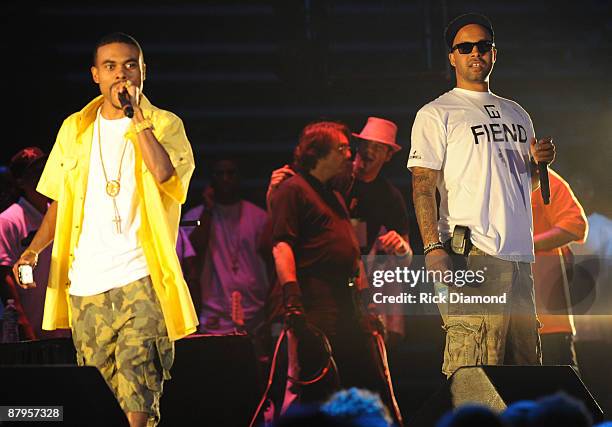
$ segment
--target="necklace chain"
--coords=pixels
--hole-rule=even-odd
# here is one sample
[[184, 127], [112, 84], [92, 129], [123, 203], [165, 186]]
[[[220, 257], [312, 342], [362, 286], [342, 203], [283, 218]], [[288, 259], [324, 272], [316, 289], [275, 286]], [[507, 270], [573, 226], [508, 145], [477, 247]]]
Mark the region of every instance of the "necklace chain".
[[106, 184], [106, 191], [108, 195], [114, 199], [119, 193], [120, 189], [120, 184], [122, 169], [122, 165], [127, 146], [128, 140], [125, 141], [120, 160], [118, 172], [116, 180], [109, 180], [107, 172], [104, 164], [102, 151], [101, 130], [101, 109], [98, 112], [98, 125], [97, 129], [98, 133], [98, 138], [99, 152], [101, 164]]
[[[238, 219], [235, 232], [234, 234], [227, 229], [226, 220], [221, 212], [222, 211], [217, 211], [217, 215], [221, 228], [221, 230], [227, 243], [229, 252], [230, 252], [231, 267], [234, 274], [238, 273], [239, 265], [240, 239], [241, 239], [240, 233], [240, 229], [242, 214], [242, 201], [239, 201], [238, 214]], [[233, 242], [231, 236], [233, 234], [237, 237]], [[229, 218], [227, 222], [229, 222]]]
[[106, 194], [111, 197], [113, 203], [114, 213], [114, 217], [112, 221], [115, 225], [117, 234], [121, 234], [121, 219], [117, 205], [116, 198], [120, 191], [120, 185], [122, 166], [123, 161], [127, 146], [128, 141], [125, 140], [120, 160], [118, 173], [116, 180], [109, 180], [103, 160], [101, 134], [101, 109], [98, 110], [97, 125], [99, 152], [102, 169], [106, 183]]

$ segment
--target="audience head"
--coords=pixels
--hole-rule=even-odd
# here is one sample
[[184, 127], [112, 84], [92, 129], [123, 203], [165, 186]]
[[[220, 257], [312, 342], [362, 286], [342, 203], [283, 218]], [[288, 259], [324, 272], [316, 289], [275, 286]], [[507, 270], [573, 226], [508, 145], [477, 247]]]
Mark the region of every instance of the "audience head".
[[499, 417], [510, 427], [530, 427], [529, 418], [530, 414], [537, 406], [536, 402], [529, 400], [524, 400], [520, 401], [517, 401], [509, 405], [505, 411]]
[[322, 405], [321, 410], [325, 413], [343, 420], [350, 421], [353, 425], [361, 427], [388, 427], [392, 425], [392, 420], [388, 410], [382, 402], [379, 395], [364, 389], [352, 388], [337, 392], [333, 395]]
[[280, 417], [278, 421], [274, 425], [274, 427], [354, 427], [354, 425], [344, 420], [332, 416], [321, 411], [318, 406], [310, 405], [297, 405], [289, 409], [286, 414]]
[[555, 394], [545, 397], [537, 401], [537, 406], [529, 412], [529, 420], [532, 426], [543, 427], [558, 427], [562, 426], [581, 427], [588, 427], [592, 426], [592, 417], [582, 402], [570, 396], [563, 392], [560, 392]]
[[471, 404], [467, 404], [456, 409], [455, 410], [444, 415], [436, 425], [436, 427], [504, 427], [505, 425], [497, 414], [490, 409], [484, 406]]

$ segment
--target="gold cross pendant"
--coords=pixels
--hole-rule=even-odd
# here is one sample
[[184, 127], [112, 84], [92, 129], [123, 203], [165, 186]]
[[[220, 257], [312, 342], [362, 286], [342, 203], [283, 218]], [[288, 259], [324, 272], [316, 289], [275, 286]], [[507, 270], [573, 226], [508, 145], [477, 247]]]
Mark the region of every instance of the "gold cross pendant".
[[112, 221], [113, 222], [115, 223], [115, 227], [116, 231], [117, 234], [121, 234], [121, 220], [120, 216], [116, 215]]
[[116, 232], [117, 234], [121, 234], [121, 218], [118, 209], [116, 201], [117, 200], [113, 197], [112, 202], [113, 200], [114, 213], [114, 217], [112, 221], [113, 222], [115, 223]]

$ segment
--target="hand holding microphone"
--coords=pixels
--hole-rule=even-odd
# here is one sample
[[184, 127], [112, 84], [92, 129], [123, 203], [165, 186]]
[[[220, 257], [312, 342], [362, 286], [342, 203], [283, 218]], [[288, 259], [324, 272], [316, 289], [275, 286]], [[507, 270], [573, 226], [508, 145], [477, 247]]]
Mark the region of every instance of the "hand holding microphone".
[[122, 109], [126, 117], [131, 118], [134, 116], [134, 111], [130, 97], [130, 92], [129, 94], [128, 88], [132, 83], [128, 80], [125, 85], [124, 89], [118, 92], [118, 98]]
[[549, 204], [550, 200], [550, 192], [548, 172], [548, 164], [554, 160], [555, 156], [555, 148], [552, 137], [547, 137], [536, 142], [536, 138], [532, 138], [530, 146], [533, 159], [537, 162], [539, 174], [540, 188], [544, 204]]
[[123, 110], [126, 117], [131, 118], [133, 117], [134, 113], [134, 111], [126, 89], [123, 91], [118, 93], [118, 97], [121, 105], [122, 110]]

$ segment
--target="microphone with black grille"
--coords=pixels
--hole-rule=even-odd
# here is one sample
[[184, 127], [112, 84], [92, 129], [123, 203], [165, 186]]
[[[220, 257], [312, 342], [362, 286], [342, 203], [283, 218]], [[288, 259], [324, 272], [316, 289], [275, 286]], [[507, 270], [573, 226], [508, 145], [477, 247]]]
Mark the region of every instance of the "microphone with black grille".
[[118, 93], [118, 97], [121, 105], [121, 107], [126, 117], [131, 118], [133, 117], [134, 113], [134, 111], [127, 90], [125, 90]]
[[540, 189], [543, 201], [546, 206], [550, 203], [550, 192], [549, 179], [548, 162], [538, 162], [539, 177]]

